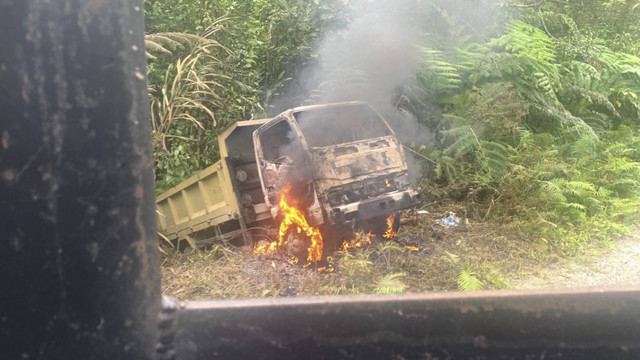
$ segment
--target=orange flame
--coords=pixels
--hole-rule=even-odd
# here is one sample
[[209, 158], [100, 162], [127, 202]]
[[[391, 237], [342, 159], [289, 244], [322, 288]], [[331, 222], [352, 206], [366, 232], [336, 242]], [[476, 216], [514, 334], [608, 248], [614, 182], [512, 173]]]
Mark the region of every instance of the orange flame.
[[[300, 234], [303, 233], [310, 239], [311, 243], [310, 247], [308, 248], [307, 265], [311, 263], [320, 261], [322, 257], [323, 241], [322, 236], [319, 230], [309, 225], [302, 211], [296, 208], [298, 202], [294, 199], [289, 199], [289, 193], [291, 189], [291, 185], [287, 184], [282, 189], [280, 193], [280, 202], [279, 200], [280, 211], [283, 217], [279, 227], [278, 240], [268, 245], [262, 245], [254, 248], [253, 255], [264, 254], [268, 254], [287, 244], [286, 234], [291, 231], [296, 231]], [[292, 263], [298, 263], [299, 259], [295, 257], [290, 258]]]
[[[287, 184], [281, 189], [279, 204], [282, 217], [279, 227], [278, 240], [264, 245], [256, 246], [253, 250], [254, 255], [268, 254], [274, 252], [288, 243], [287, 234], [294, 230], [299, 234], [303, 234], [310, 239], [311, 244], [307, 250], [308, 254], [305, 267], [320, 261], [322, 257], [323, 247], [323, 240], [322, 235], [318, 229], [309, 225], [303, 212], [297, 208], [298, 204], [296, 199], [290, 198], [291, 185]], [[377, 235], [370, 232], [365, 235], [363, 232], [358, 232], [354, 239], [345, 240], [342, 245], [342, 249], [346, 250], [363, 247], [372, 243], [371, 239]], [[398, 234], [393, 229], [396, 214], [392, 214], [386, 219], [387, 229], [383, 235], [384, 238], [391, 239], [395, 238]], [[300, 259], [292, 256], [289, 261], [292, 263], [298, 263]], [[321, 271], [333, 272], [333, 268], [321, 269]], [[407, 247], [409, 250], [418, 251], [418, 249], [411, 247]]]
[[319, 267], [316, 269], [319, 274], [322, 273], [333, 273], [334, 271], [334, 267], [330, 264], [329, 264], [326, 266]]
[[322, 236], [319, 230], [309, 225], [303, 213], [295, 207], [297, 205], [295, 199], [289, 200], [288, 197], [289, 192], [291, 189], [291, 185], [287, 184], [282, 190], [280, 194], [280, 210], [283, 216], [279, 229], [278, 244], [281, 245], [286, 241], [285, 236], [292, 226], [296, 226], [298, 233], [304, 233], [311, 241], [311, 245], [308, 249], [308, 255], [307, 259], [308, 263], [321, 261], [322, 255], [323, 241]]
[[254, 248], [252, 253], [253, 255], [268, 254], [274, 252], [277, 248], [277, 242], [271, 242], [273, 243], [261, 245]]
[[[377, 235], [370, 232], [365, 235], [361, 232], [357, 233], [355, 239], [345, 240], [342, 245], [341, 248], [346, 251], [347, 250], [356, 248], [360, 248], [366, 245], [371, 245], [371, 239]], [[383, 235], [384, 238], [391, 239], [397, 237], [397, 232], [393, 231], [394, 220], [395, 218], [395, 214], [391, 214], [386, 220], [387, 225], [387, 229]]]
[[360, 248], [364, 246], [365, 244], [370, 246], [371, 242], [371, 238], [376, 236], [376, 235], [370, 232], [365, 235], [362, 233], [358, 233], [356, 234], [356, 238], [349, 240], [345, 240], [342, 245], [342, 250], [347, 250], [355, 248]]
[[387, 229], [385, 233], [383, 235], [384, 238], [391, 239], [396, 237], [397, 235], [397, 231], [396, 233], [393, 229], [395, 214], [396, 213], [392, 213], [386, 220], [387, 224]]

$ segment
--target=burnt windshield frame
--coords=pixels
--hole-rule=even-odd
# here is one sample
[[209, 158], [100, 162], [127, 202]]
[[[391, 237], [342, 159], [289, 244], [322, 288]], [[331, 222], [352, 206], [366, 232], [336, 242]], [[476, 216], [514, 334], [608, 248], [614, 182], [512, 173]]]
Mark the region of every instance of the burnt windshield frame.
[[267, 161], [272, 162], [285, 155], [281, 151], [282, 149], [297, 143], [299, 145], [299, 139], [296, 134], [295, 130], [287, 120], [288, 119], [284, 118], [279, 120], [262, 131], [258, 134], [263, 159]]
[[344, 144], [376, 138], [384, 137], [393, 135], [393, 131], [386, 122], [372, 107], [365, 103], [349, 104], [350, 105], [338, 104], [331, 106], [304, 109], [293, 113], [297, 125], [309, 147], [324, 147]]

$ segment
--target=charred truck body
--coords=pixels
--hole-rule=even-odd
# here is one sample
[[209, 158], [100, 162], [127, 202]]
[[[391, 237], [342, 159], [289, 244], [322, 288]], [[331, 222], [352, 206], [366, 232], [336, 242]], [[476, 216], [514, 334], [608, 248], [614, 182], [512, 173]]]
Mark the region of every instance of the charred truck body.
[[161, 195], [157, 199], [160, 229], [169, 240], [194, 240], [199, 246], [218, 239], [243, 237], [248, 246], [261, 236], [253, 230], [275, 225], [280, 216], [279, 195], [283, 188], [289, 184], [300, 208], [311, 226], [318, 227], [333, 239], [359, 228], [376, 232], [386, 227], [385, 219], [392, 214], [415, 205], [420, 194], [410, 186], [407, 165], [400, 143], [386, 121], [369, 105], [362, 101], [301, 107], [289, 110], [271, 119], [238, 122], [222, 133], [219, 139], [222, 160]]

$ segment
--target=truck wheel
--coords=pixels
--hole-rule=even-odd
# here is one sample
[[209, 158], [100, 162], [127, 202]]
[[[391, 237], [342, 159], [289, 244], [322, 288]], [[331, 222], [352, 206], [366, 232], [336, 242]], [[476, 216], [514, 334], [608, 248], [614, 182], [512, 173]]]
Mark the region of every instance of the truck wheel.
[[302, 233], [298, 233], [293, 230], [291, 230], [285, 235], [286, 239], [286, 251], [288, 256], [297, 258], [300, 262], [305, 262], [308, 256], [308, 249], [311, 245], [311, 239], [306, 234]]

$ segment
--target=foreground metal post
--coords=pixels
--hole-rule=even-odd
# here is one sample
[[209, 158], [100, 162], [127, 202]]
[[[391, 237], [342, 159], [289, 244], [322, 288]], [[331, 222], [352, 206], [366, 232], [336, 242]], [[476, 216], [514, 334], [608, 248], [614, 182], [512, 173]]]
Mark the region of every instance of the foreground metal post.
[[0, 2], [0, 276], [2, 280], [0, 295], [0, 359], [139, 359], [154, 357], [160, 297], [155, 228], [154, 194], [145, 72], [142, 0], [21, 0]]
[[358, 296], [213, 302], [189, 302], [179, 315], [175, 346], [181, 360], [228, 359], [527, 359], [640, 359], [640, 297], [637, 289], [607, 289], [609, 290], [511, 291], [473, 293], [413, 294], [398, 296]]

